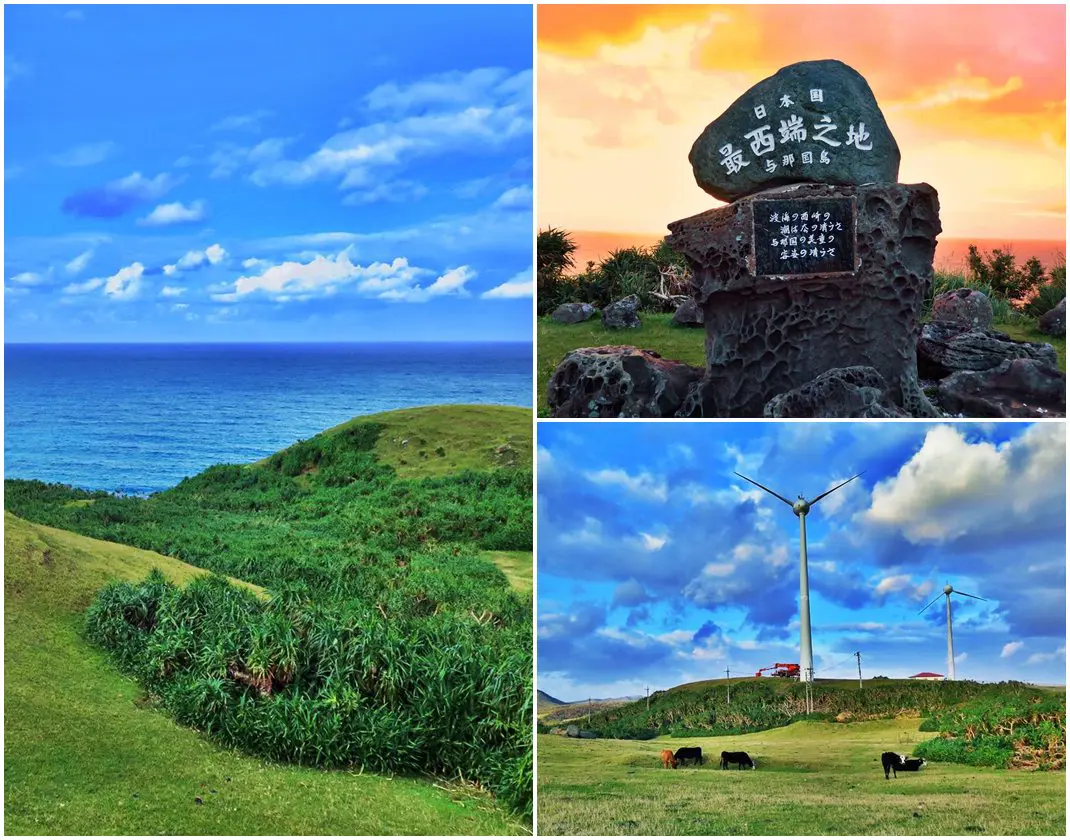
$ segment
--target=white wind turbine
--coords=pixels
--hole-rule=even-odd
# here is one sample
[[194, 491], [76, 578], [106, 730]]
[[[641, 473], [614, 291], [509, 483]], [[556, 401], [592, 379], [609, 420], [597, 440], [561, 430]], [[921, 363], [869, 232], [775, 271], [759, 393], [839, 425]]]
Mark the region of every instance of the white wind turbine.
[[799, 606], [800, 618], [800, 679], [805, 682], [813, 682], [813, 661], [810, 616], [806, 532], [806, 516], [816, 503], [860, 476], [860, 473], [808, 501], [801, 494], [794, 503], [755, 481], [735, 471], [736, 475], [763, 490], [788, 505], [799, 519], [800, 527], [800, 602]]
[[[951, 595], [956, 594], [982, 601], [988, 601], [986, 599], [954, 589], [950, 584], [946, 584], [941, 594], [946, 598], [947, 651], [947, 659], [948, 679], [956, 681], [953, 642]], [[939, 595], [918, 613], [920, 615], [930, 608], [941, 596]]]

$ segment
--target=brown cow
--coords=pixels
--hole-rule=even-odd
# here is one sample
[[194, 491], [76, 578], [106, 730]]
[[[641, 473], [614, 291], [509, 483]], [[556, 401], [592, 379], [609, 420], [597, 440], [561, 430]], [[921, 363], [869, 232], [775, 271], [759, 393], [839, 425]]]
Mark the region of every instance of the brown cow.
[[669, 769], [670, 767], [674, 769], [677, 767], [677, 761], [672, 750], [667, 749], [662, 751], [661, 756], [664, 769]]

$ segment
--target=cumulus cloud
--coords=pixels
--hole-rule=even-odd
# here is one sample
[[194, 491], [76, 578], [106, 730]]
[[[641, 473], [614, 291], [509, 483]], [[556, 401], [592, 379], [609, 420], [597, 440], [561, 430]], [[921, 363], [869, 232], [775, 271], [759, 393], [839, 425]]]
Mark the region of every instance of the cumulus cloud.
[[130, 175], [99, 187], [75, 193], [65, 199], [62, 206], [63, 211], [75, 216], [95, 218], [113, 218], [121, 216], [142, 205], [157, 200], [181, 181], [167, 173], [162, 173], [152, 178], [147, 178], [139, 172], [135, 172]]
[[220, 264], [227, 256], [227, 252], [220, 244], [216, 243], [201, 251], [189, 251], [173, 264], [165, 265], [163, 269], [164, 274], [168, 276], [175, 276], [185, 271], [197, 270], [206, 266]]
[[1000, 654], [1000, 658], [1007, 658], [1012, 656], [1024, 647], [1024, 643], [1020, 641], [1013, 641], [1015, 642], [1010, 642], [1004, 645]]
[[169, 286], [163, 286], [160, 291], [160, 295], [163, 297], [178, 297], [185, 293], [187, 289], [183, 287]]
[[511, 188], [502, 193], [495, 201], [492, 206], [495, 210], [530, 210], [532, 206], [532, 191], [531, 187], [527, 185]]
[[80, 295], [88, 293], [102, 287], [106, 281], [106, 278], [94, 278], [78, 283], [72, 283], [63, 288], [64, 295]]
[[975, 536], [1017, 531], [1029, 522], [1042, 522], [1048, 527], [1063, 521], [1065, 470], [1065, 427], [1061, 424], [1035, 424], [1019, 437], [1000, 445], [987, 441], [969, 441], [961, 430], [947, 424], [930, 429], [920, 450], [894, 476], [874, 486], [870, 508], [859, 515], [862, 522], [899, 531], [910, 543], [945, 543], [968, 534]]
[[66, 167], [81, 167], [94, 165], [102, 162], [108, 158], [116, 148], [115, 144], [110, 141], [83, 144], [61, 153], [53, 156], [50, 160], [56, 165]]
[[138, 224], [145, 226], [166, 226], [199, 222], [205, 218], [207, 211], [207, 203], [202, 200], [195, 200], [188, 207], [179, 202], [158, 205], [149, 215], [139, 220]]
[[140, 262], [136, 262], [131, 265], [123, 268], [104, 281], [104, 291], [107, 296], [117, 300], [126, 300], [136, 297], [141, 287], [141, 283], [144, 272], [144, 267]]
[[425, 302], [433, 298], [449, 295], [468, 296], [468, 292], [465, 288], [466, 283], [477, 275], [467, 266], [461, 266], [450, 270], [436, 279], [433, 283], [426, 287], [418, 285], [403, 289], [399, 288], [389, 289], [377, 295], [380, 299], [399, 302]]
[[904, 596], [915, 602], [920, 602], [932, 592], [934, 586], [932, 581], [925, 581], [915, 585], [910, 575], [904, 574], [882, 577], [874, 587], [874, 594], [880, 599], [892, 595], [899, 595]]
[[1055, 660], [1061, 657], [1065, 659], [1065, 654], [1066, 650], [1065, 645], [1061, 645], [1053, 651], [1049, 652], [1040, 652], [1030, 655], [1025, 662], [1030, 665], [1038, 664]]
[[482, 293], [481, 297], [485, 299], [510, 299], [531, 297], [534, 291], [533, 278], [533, 269], [529, 267], [505, 282]]

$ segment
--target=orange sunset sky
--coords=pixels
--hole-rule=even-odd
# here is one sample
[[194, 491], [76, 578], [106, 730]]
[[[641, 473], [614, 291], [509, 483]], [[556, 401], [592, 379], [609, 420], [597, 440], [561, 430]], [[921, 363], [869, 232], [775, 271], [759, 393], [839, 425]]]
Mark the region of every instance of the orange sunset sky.
[[1014, 244], [1016, 254], [1047, 251], [1026, 241], [1045, 240], [1061, 249], [1065, 240], [1065, 8], [1061, 6], [542, 6], [538, 7], [538, 77], [537, 208], [539, 228], [560, 227], [575, 233], [581, 245], [577, 266], [616, 245], [647, 242], [664, 234], [667, 223], [721, 205], [696, 185], [686, 156], [701, 130], [753, 84], [796, 61], [837, 58], [860, 72], [868, 81], [901, 149], [900, 182], [930, 182], [940, 193], [944, 257], [954, 241], [976, 241], [984, 247]]

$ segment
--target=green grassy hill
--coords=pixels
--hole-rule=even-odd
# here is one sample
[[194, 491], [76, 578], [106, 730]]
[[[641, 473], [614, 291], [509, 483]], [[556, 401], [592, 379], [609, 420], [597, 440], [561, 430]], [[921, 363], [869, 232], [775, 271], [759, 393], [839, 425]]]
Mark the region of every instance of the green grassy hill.
[[[919, 732], [917, 719], [900, 718], [847, 724], [807, 721], [757, 733], [720, 737], [660, 738], [649, 741], [588, 740], [539, 735], [539, 832], [546, 835], [734, 836], [743, 835], [888, 836], [911, 835], [1065, 835], [1066, 772], [1036, 773], [930, 762], [923, 770], [886, 781], [879, 760], [883, 750], [910, 753], [934, 734]], [[700, 746], [707, 760], [701, 767], [662, 768], [659, 752], [684, 746]], [[746, 750], [758, 763], [756, 771], [719, 770], [718, 760], [721, 750]]]
[[[6, 803], [9, 833], [19, 824], [23, 833], [523, 833], [531, 801], [531, 526], [530, 411], [446, 406], [360, 418], [250, 466], [216, 466], [148, 499], [120, 498], [31, 481], [5, 481], [5, 505], [10, 512], [47, 528], [10, 517], [8, 557], [23, 555], [25, 562], [4, 564], [8, 595]], [[156, 823], [136, 816], [149, 806], [144, 788], [119, 795], [123, 763], [140, 763], [155, 776]], [[196, 583], [207, 569], [248, 583]], [[497, 797], [470, 796], [460, 779], [478, 782]], [[151, 578], [138, 582], [154, 565], [183, 590]], [[55, 767], [35, 767], [35, 755], [56, 755]], [[244, 807], [235, 800], [240, 771], [248, 794]], [[201, 730], [211, 741], [173, 723], [168, 716]], [[240, 596], [251, 584], [259, 597]], [[408, 446], [421, 446], [410, 464]], [[116, 664], [139, 682], [120, 677]]]
[[[690, 683], [650, 694], [648, 709], [645, 699], [601, 711], [592, 716], [590, 727], [609, 737], [642, 739], [662, 735], [690, 736], [701, 735], [723, 735], [757, 731], [784, 726], [807, 717], [804, 685], [791, 679], [751, 677], [731, 680], [731, 699], [729, 703], [727, 680], [721, 679]], [[866, 680], [861, 689], [855, 680], [816, 680], [813, 690], [814, 712], [809, 717], [843, 722], [894, 717], [898, 715], [927, 716], [970, 701], [1006, 697], [1043, 697], [1048, 691], [1020, 683], [933, 682], [896, 679]]]
[[206, 572], [168, 557], [35, 524], [5, 513], [5, 830], [7, 834], [354, 834], [492, 834], [525, 832], [524, 826], [484, 796], [464, 788], [443, 789], [423, 780], [395, 779], [274, 764], [220, 748], [154, 709], [137, 683], [117, 673], [105, 654], [82, 637], [82, 615], [98, 590], [111, 579], [138, 580], [155, 567], [176, 583], [184, 583]]

